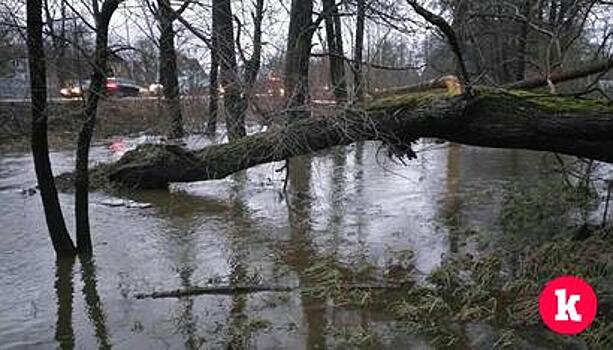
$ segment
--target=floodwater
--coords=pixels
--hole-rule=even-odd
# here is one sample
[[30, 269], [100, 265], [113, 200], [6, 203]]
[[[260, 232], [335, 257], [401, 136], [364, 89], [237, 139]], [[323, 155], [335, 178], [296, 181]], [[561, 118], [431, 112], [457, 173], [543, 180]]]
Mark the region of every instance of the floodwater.
[[[276, 171], [284, 164], [263, 165], [219, 181], [172, 185], [171, 191], [154, 191], [130, 194], [129, 199], [152, 205], [148, 208], [109, 207], [103, 204], [111, 198], [103, 193], [91, 194], [91, 216], [95, 255], [92, 261], [66, 261], [56, 262], [47, 233], [39, 196], [24, 195], [20, 190], [35, 185], [32, 161], [28, 154], [3, 154], [0, 163], [0, 349], [111, 349], [223, 349], [227, 348], [296, 349], [353, 348], [345, 342], [348, 334], [369, 334], [377, 338], [377, 348], [430, 349], [428, 338], [405, 329], [384, 310], [337, 307], [295, 291], [254, 293], [243, 295], [209, 295], [161, 299], [136, 299], [134, 295], [197, 286], [251, 284], [292, 287], [305, 286], [305, 272], [316, 259], [330, 258], [352, 270], [370, 265], [382, 277], [388, 267], [410, 250], [413, 254], [411, 278], [420, 281], [450, 255], [481, 252], [473, 236], [456, 235], [448, 226], [450, 213], [461, 211], [468, 224], [487, 234], [495, 246], [500, 234], [498, 220], [502, 194], [509, 183], [531, 181], [550, 167], [543, 154], [525, 151], [480, 149], [447, 144], [423, 143], [420, 158], [406, 167], [389, 161], [376, 143], [364, 143], [295, 159], [291, 162], [286, 196], [283, 192], [285, 173]], [[52, 159], [56, 175], [73, 169], [73, 151], [53, 152]], [[104, 142], [91, 150], [94, 163], [113, 158]], [[59, 195], [69, 224], [72, 229], [73, 199], [71, 194]], [[195, 148], [209, 141], [201, 137], [190, 138], [189, 145]], [[478, 338], [483, 330], [468, 325], [466, 333]], [[473, 348], [489, 348], [483, 340], [474, 338]], [[128, 143], [143, 142], [132, 138]]]

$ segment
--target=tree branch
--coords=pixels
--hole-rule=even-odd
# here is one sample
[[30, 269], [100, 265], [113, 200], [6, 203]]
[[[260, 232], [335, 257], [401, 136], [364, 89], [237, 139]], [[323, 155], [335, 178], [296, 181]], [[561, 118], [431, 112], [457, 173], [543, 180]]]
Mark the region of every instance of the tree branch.
[[441, 16], [437, 15], [418, 4], [415, 0], [407, 0], [408, 4], [420, 15], [427, 21], [441, 30], [446, 37], [452, 51], [456, 57], [459, 67], [461, 76], [460, 77], [468, 92], [470, 92], [470, 77], [467, 70], [458, 38], [454, 30]]

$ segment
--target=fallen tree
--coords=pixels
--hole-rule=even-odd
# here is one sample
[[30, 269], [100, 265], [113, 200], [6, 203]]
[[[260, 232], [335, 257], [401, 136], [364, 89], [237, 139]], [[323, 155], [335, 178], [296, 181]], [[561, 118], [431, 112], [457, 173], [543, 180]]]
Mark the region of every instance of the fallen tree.
[[113, 184], [143, 189], [163, 188], [172, 182], [189, 182], [224, 178], [231, 174], [260, 164], [278, 161], [332, 147], [365, 140], [383, 141], [394, 155], [414, 157], [410, 144], [422, 137], [438, 138], [462, 144], [488, 147], [526, 149], [555, 152], [613, 163], [613, 106], [610, 102], [482, 88], [477, 88], [474, 96], [450, 96], [442, 89], [432, 91], [392, 96], [376, 100], [360, 107], [345, 110], [332, 117], [320, 117], [301, 120], [282, 128], [249, 136], [230, 143], [209, 146], [195, 152], [171, 145], [144, 145], [128, 153], [116, 163], [105, 168], [103, 177]]
[[523, 80], [506, 85], [505, 88], [512, 89], [530, 89], [548, 85], [549, 82], [555, 84], [584, 77], [591, 75], [609, 71], [613, 66], [613, 57], [602, 60], [593, 62], [588, 64], [582, 65], [572, 70], [564, 72], [556, 72], [547, 77], [543, 75]]

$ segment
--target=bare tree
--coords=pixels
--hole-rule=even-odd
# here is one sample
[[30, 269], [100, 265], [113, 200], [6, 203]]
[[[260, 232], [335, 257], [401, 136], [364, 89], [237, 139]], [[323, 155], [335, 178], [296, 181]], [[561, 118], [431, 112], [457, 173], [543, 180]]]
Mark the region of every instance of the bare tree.
[[364, 97], [364, 90], [363, 63], [362, 65], [363, 59], [364, 39], [366, 0], [357, 0], [356, 31], [353, 68], [354, 78], [354, 92], [356, 101], [361, 101]]
[[46, 68], [42, 34], [43, 25], [41, 16], [42, 10], [41, 0], [32, 0], [27, 2], [27, 28], [28, 58], [30, 75], [32, 110], [32, 127], [31, 144], [38, 184], [40, 191], [49, 232], [57, 257], [74, 256], [76, 250], [67, 230], [60, 205], [49, 158], [49, 153], [47, 133], [47, 107]]
[[347, 97], [347, 87], [345, 73], [345, 69], [344, 54], [342, 36], [342, 29], [338, 7], [334, 0], [323, 0], [323, 13], [325, 21], [326, 35], [326, 40], [328, 48], [328, 53], [330, 76], [330, 80], [335, 96], [338, 101], [344, 101]]
[[304, 117], [306, 114], [306, 105], [309, 93], [309, 85], [308, 80], [312, 38], [316, 27], [312, 20], [313, 4], [313, 0], [292, 0], [290, 15], [289, 33], [287, 40], [286, 60], [285, 65], [285, 93], [289, 99], [288, 104], [288, 108], [293, 111], [294, 117]]
[[527, 51], [529, 36], [529, 31], [532, 18], [534, 0], [525, 0], [522, 5], [522, 9], [521, 11], [524, 17], [523, 22], [521, 25], [521, 30], [518, 38], [517, 69], [515, 73], [515, 80], [520, 81], [525, 78], [526, 65], [527, 57]]
[[210, 64], [209, 79], [209, 115], [207, 123], [207, 133], [214, 135], [216, 133], [219, 101], [219, 81], [218, 77], [219, 71], [219, 41], [217, 33], [218, 27], [216, 16], [213, 13], [212, 18], [212, 27], [210, 43], [211, 60]]
[[218, 47], [220, 64], [220, 84], [224, 92], [224, 107], [226, 114], [226, 124], [228, 131], [228, 139], [235, 140], [246, 136], [245, 123], [245, 109], [244, 104], [246, 103], [242, 94], [241, 82], [239, 78], [234, 37], [232, 9], [230, 0], [215, 0], [213, 3], [213, 14], [217, 28]]
[[170, 0], [158, 0], [158, 9], [157, 13], [160, 29], [159, 49], [160, 58], [159, 71], [160, 81], [163, 87], [164, 101], [166, 112], [170, 118], [170, 123], [169, 138], [174, 139], [184, 137], [183, 123], [181, 111], [180, 92], [177, 71], [177, 57], [175, 47], [175, 34], [173, 26], [174, 16], [174, 12], [171, 7]]
[[414, 0], [407, 0], [408, 4], [420, 15], [427, 21], [438, 28], [443, 32], [456, 59], [460, 76], [464, 85], [468, 88], [470, 88], [470, 78], [463, 55], [463, 53], [457, 36], [455, 31], [444, 18], [428, 10], [419, 4]]
[[[77, 247], [80, 254], [91, 254], [92, 248], [89, 220], [89, 200], [88, 195], [89, 185], [88, 166], [90, 146], [95, 126], [98, 103], [103, 93], [107, 74], [108, 42], [108, 35], [110, 20], [122, 0], [105, 0], [100, 10], [94, 8], [94, 12], [96, 27], [96, 43], [94, 55], [94, 65], [84, 115], [84, 123], [78, 136], [76, 162], [75, 195], [75, 206]], [[95, 6], [98, 2], [94, 1]]]
[[247, 60], [239, 41], [237, 43], [240, 54], [245, 67], [244, 81], [245, 89], [245, 93], [248, 98], [252, 98], [254, 87], [258, 77], [261, 65], [262, 45], [262, 24], [264, 17], [264, 8], [265, 0], [255, 0], [254, 4], [255, 6], [255, 11], [251, 13], [253, 24], [253, 37], [252, 35], [253, 47], [251, 57]]

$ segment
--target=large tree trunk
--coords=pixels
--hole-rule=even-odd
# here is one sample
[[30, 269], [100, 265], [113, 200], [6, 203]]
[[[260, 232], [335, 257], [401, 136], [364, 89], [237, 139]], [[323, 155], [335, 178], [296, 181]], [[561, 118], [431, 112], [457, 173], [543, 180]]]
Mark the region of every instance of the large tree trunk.
[[94, 69], [91, 80], [84, 115], [85, 121], [79, 134], [77, 144], [75, 190], [75, 207], [77, 248], [80, 254], [91, 254], [92, 248], [89, 221], [89, 209], [88, 198], [89, 180], [88, 171], [89, 151], [95, 125], [98, 102], [104, 90], [107, 66], [107, 51], [109, 23], [113, 14], [122, 0], [106, 0], [103, 4], [101, 11], [96, 15], [96, 42], [94, 64]]
[[226, 115], [226, 125], [228, 132], [228, 138], [232, 141], [242, 138], [246, 135], [245, 124], [245, 100], [241, 95], [242, 89], [241, 82], [239, 78], [235, 47], [232, 12], [230, 0], [213, 0], [213, 15], [218, 29], [216, 34], [218, 41], [220, 65], [220, 82], [224, 92], [224, 107]]
[[342, 29], [337, 6], [334, 0], [324, 0], [323, 2], [326, 33], [326, 39], [329, 53], [328, 57], [329, 61], [330, 81], [337, 101], [341, 102], [346, 100], [347, 96], [347, 90], [345, 76], [344, 53], [342, 39]]
[[364, 97], [364, 81], [362, 65], [363, 59], [365, 16], [365, 6], [366, 8], [365, 0], [357, 0], [356, 38], [354, 54], [353, 70], [354, 76], [354, 92], [356, 101], [362, 101]]
[[288, 99], [288, 109], [292, 111], [292, 117], [297, 118], [301, 118], [307, 116], [307, 102], [309, 94], [309, 88], [308, 79], [312, 37], [315, 29], [312, 19], [313, 5], [313, 0], [292, 0], [290, 15], [289, 35], [288, 33], [285, 68], [285, 92]]
[[180, 138], [184, 136], [183, 124], [181, 111], [180, 92], [178, 80], [177, 63], [176, 53], [174, 40], [175, 34], [173, 27], [174, 13], [171, 7], [170, 0], [158, 0], [158, 14], [160, 29], [159, 51], [160, 57], [159, 71], [160, 81], [163, 86], [164, 102], [166, 114], [170, 117], [170, 123], [169, 138]]
[[332, 147], [365, 140], [379, 140], [390, 146], [394, 154], [414, 156], [410, 146], [411, 142], [423, 137], [439, 138], [458, 143], [487, 147], [528, 149], [564, 153], [613, 163], [613, 107], [602, 102], [590, 101], [577, 101], [570, 98], [534, 95], [524, 93], [476, 91], [477, 97], [449, 97], [444, 91], [434, 92], [395, 96], [373, 102], [359, 111], [355, 108], [344, 111], [333, 117], [312, 118], [296, 121], [285, 128], [254, 135], [226, 144], [210, 146], [198, 151], [188, 151], [175, 146], [146, 145], [126, 154], [112, 169], [108, 175], [111, 181], [133, 188], [163, 188], [171, 182], [185, 182], [218, 179], [259, 164], [278, 161]]
[[67, 230], [60, 205], [49, 158], [47, 131], [47, 105], [46, 72], [45, 57], [42, 34], [43, 25], [41, 15], [42, 5], [40, 0], [27, 1], [27, 29], [28, 59], [30, 75], [32, 116], [32, 127], [31, 144], [38, 184], [40, 191], [49, 232], [54, 249], [58, 257], [69, 256], [74, 256], [75, 248]]

